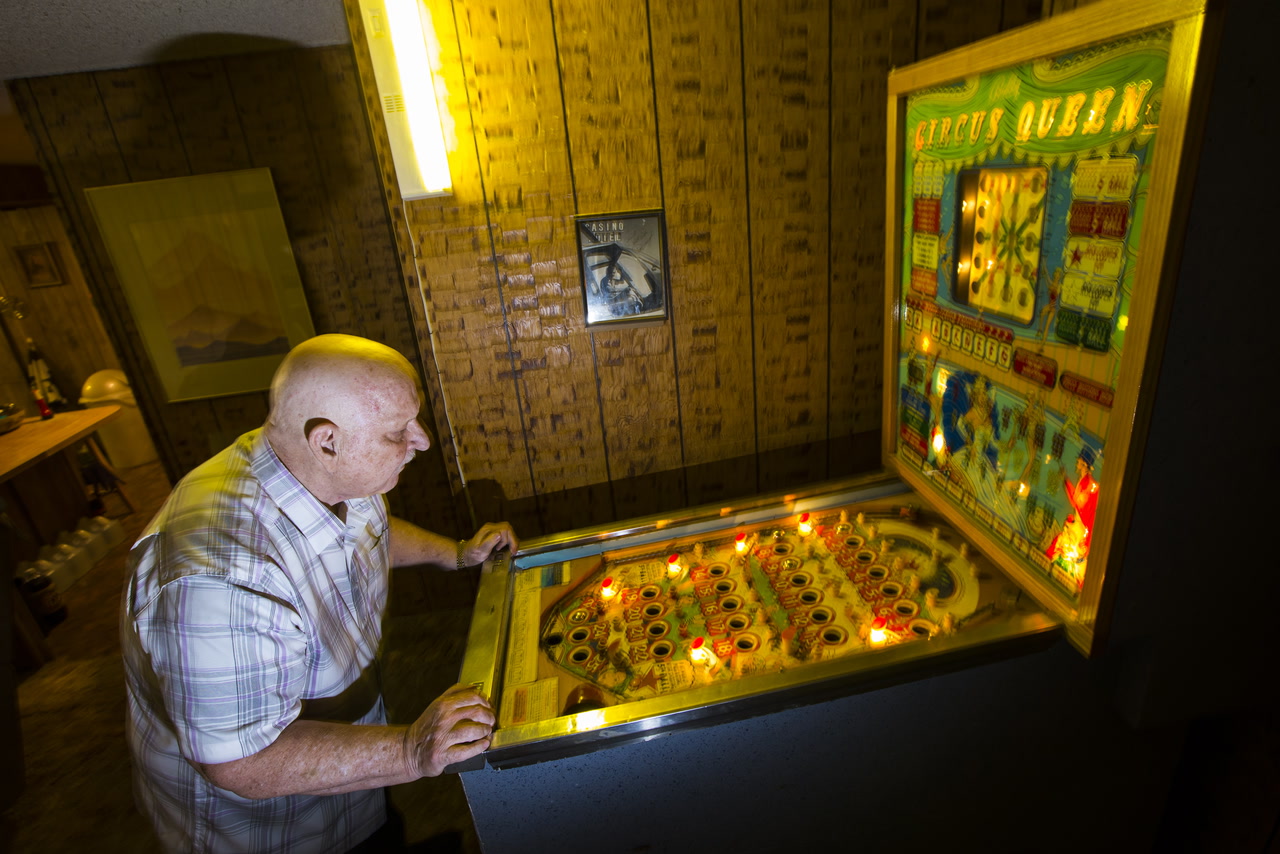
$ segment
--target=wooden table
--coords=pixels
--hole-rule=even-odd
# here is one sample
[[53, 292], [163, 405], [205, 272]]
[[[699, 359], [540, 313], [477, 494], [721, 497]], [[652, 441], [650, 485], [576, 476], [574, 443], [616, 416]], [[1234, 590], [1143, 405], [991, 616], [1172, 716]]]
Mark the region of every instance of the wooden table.
[[97, 430], [101, 425], [117, 417], [122, 410], [115, 405], [59, 413], [47, 420], [28, 418], [17, 428], [0, 436], [0, 482], [3, 482], [76, 443]]
[[[122, 410], [117, 406], [103, 406], [58, 413], [51, 420], [27, 419], [17, 428], [0, 436], [0, 483], [12, 517], [15, 522], [25, 522], [36, 548], [42, 544], [54, 542], [61, 531], [74, 529], [76, 522], [88, 512], [88, 501], [73, 448], [93, 433], [103, 424], [119, 416]], [[19, 555], [17, 559], [30, 559], [29, 555]]]

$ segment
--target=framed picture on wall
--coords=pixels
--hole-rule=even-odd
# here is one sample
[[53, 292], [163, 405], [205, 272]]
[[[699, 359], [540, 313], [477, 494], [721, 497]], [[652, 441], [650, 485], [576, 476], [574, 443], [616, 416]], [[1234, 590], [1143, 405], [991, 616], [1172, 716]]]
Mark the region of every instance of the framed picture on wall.
[[15, 252], [26, 283], [29, 287], [42, 287], [62, 284], [63, 280], [58, 262], [56, 245], [52, 243], [41, 243], [14, 247]]
[[587, 325], [666, 319], [668, 310], [665, 223], [661, 210], [577, 217], [576, 232], [583, 279]]
[[86, 189], [86, 195], [143, 342], [171, 402], [266, 390], [281, 359], [293, 346], [315, 334], [269, 169], [262, 168]]

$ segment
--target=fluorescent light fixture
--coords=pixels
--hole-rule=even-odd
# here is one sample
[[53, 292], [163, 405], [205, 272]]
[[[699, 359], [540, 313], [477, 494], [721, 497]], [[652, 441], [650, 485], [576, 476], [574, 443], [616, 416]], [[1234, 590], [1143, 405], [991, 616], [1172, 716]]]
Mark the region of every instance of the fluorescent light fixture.
[[402, 198], [409, 199], [448, 195], [452, 189], [443, 124], [436, 93], [432, 59], [439, 57], [429, 13], [418, 0], [359, 0], [383, 114], [390, 140], [393, 159]]

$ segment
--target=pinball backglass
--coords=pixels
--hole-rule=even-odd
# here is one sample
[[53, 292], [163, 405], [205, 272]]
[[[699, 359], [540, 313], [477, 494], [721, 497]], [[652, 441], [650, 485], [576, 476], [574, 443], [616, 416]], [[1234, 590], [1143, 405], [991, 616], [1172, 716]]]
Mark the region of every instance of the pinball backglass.
[[1087, 653], [1093, 649], [1099, 609], [1106, 600], [1106, 566], [1123, 544], [1116, 525], [1126, 512], [1125, 483], [1135, 477], [1141, 454], [1144, 405], [1139, 389], [1158, 363], [1162, 308], [1168, 302], [1164, 261], [1175, 208], [1203, 18], [1203, 3], [1101, 3], [890, 74], [887, 269], [885, 460], [1049, 609], [1066, 619], [1073, 642]]

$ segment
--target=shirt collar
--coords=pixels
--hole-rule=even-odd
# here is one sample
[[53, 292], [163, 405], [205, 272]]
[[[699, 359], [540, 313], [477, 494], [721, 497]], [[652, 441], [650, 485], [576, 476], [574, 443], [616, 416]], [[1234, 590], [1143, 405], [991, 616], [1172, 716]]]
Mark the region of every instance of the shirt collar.
[[369, 517], [371, 500], [366, 497], [347, 500], [347, 519], [345, 523], [301, 484], [276, 455], [263, 430], [259, 429], [251, 434], [250, 455], [252, 470], [263, 489], [279, 509], [298, 529], [318, 553], [340, 539], [347, 528], [364, 522]]

